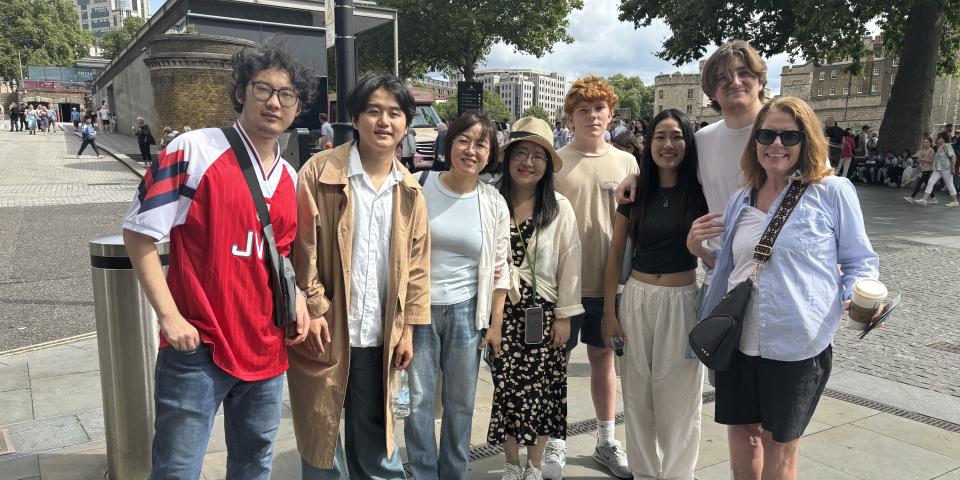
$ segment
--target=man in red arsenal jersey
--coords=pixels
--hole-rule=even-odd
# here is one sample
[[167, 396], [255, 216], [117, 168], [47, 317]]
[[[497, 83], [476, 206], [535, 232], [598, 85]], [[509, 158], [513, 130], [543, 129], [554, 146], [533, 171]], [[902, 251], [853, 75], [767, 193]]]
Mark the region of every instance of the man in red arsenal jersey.
[[[166, 146], [143, 180], [123, 224], [124, 240], [138, 276], [157, 315], [161, 334], [156, 370], [156, 431], [153, 443], [153, 468], [150, 478], [197, 479], [200, 472], [212, 425], [219, 406], [223, 403], [228, 454], [227, 477], [265, 480], [271, 475], [273, 442], [280, 421], [283, 375], [288, 366], [286, 345], [302, 342], [307, 333], [306, 303], [301, 294], [297, 302], [297, 337], [285, 339], [283, 330], [275, 325], [267, 259], [257, 210], [236, 155], [221, 129], [202, 129], [183, 134]], [[264, 198], [268, 206], [279, 253], [288, 256], [296, 233], [296, 170], [280, 157], [279, 137], [292, 123], [310, 96], [310, 74], [281, 49], [270, 47], [234, 55], [232, 99], [240, 119], [234, 124], [251, 159]], [[169, 271], [165, 277], [154, 243], [165, 236], [170, 238]]]

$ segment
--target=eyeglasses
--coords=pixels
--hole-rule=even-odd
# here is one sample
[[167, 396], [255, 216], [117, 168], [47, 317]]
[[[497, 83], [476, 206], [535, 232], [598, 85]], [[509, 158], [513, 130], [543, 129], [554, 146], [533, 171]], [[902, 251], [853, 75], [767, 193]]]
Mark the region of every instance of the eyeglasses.
[[298, 103], [299, 95], [296, 91], [288, 89], [275, 89], [268, 83], [260, 81], [251, 82], [254, 97], [258, 100], [263, 101], [267, 101], [276, 93], [280, 104], [284, 107], [293, 107]]
[[465, 150], [472, 146], [473, 150], [479, 152], [485, 152], [489, 151], [489, 144], [484, 141], [480, 141], [474, 142], [463, 136], [461, 136], [456, 139], [455, 145], [459, 148]]
[[780, 131], [782, 132], [766, 129], [756, 130], [755, 137], [756, 142], [763, 145], [771, 145], [777, 137], [779, 137], [783, 146], [794, 146], [800, 143], [804, 136], [804, 132], [800, 131]]
[[522, 162], [529, 160], [535, 165], [540, 166], [545, 165], [547, 161], [547, 157], [542, 154], [529, 151], [525, 149], [514, 149], [510, 156], [513, 161]]

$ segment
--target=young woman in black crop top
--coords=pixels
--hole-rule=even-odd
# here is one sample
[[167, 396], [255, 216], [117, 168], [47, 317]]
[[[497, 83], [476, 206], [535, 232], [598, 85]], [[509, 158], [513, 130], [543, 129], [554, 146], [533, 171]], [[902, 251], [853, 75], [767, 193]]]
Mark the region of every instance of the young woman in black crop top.
[[[670, 109], [659, 113], [647, 127], [648, 146], [644, 149], [638, 182], [637, 202], [618, 207], [606, 265], [603, 334], [608, 344], [615, 335], [625, 340], [621, 373], [625, 418], [628, 462], [635, 478], [692, 478], [698, 455], [703, 371], [698, 360], [685, 358], [688, 333], [695, 323], [697, 306], [696, 259], [686, 248], [686, 237], [693, 220], [707, 213], [706, 202], [697, 178], [697, 156], [692, 125], [688, 117], [678, 110]], [[614, 308], [624, 253], [628, 237], [632, 241], [631, 262], [632, 272], [623, 289], [618, 313]]]

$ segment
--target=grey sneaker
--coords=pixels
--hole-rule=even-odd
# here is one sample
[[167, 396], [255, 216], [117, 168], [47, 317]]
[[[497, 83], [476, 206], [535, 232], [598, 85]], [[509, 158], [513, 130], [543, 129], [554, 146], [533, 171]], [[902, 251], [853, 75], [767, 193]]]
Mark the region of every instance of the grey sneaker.
[[541, 470], [528, 461], [526, 468], [523, 474], [522, 480], [543, 480], [544, 478]]
[[565, 460], [566, 448], [565, 441], [560, 439], [550, 439], [546, 445], [543, 459], [542, 472], [543, 478], [550, 480], [561, 480], [563, 477], [563, 470], [565, 466]]
[[621, 444], [615, 440], [611, 445], [607, 446], [597, 445], [593, 455], [593, 459], [608, 469], [613, 476], [623, 479], [632, 479], [633, 476], [628, 467], [626, 453]]
[[937, 204], [938, 202], [939, 201], [935, 198], [931, 198], [927, 200], [926, 204]]
[[504, 467], [504, 472], [501, 480], [524, 480], [524, 473], [520, 466], [512, 464], [508, 462]]
[[915, 203], [915, 199], [913, 197], [909, 196], [904, 196], [903, 199], [908, 202], [911, 203]]

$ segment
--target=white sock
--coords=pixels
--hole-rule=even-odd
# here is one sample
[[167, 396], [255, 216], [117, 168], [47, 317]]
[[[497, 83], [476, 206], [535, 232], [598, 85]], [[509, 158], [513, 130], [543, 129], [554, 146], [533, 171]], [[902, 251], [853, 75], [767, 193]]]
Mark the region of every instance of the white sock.
[[614, 436], [615, 426], [615, 421], [602, 421], [598, 419], [597, 421], [598, 443], [602, 446], [610, 446], [615, 440]]

